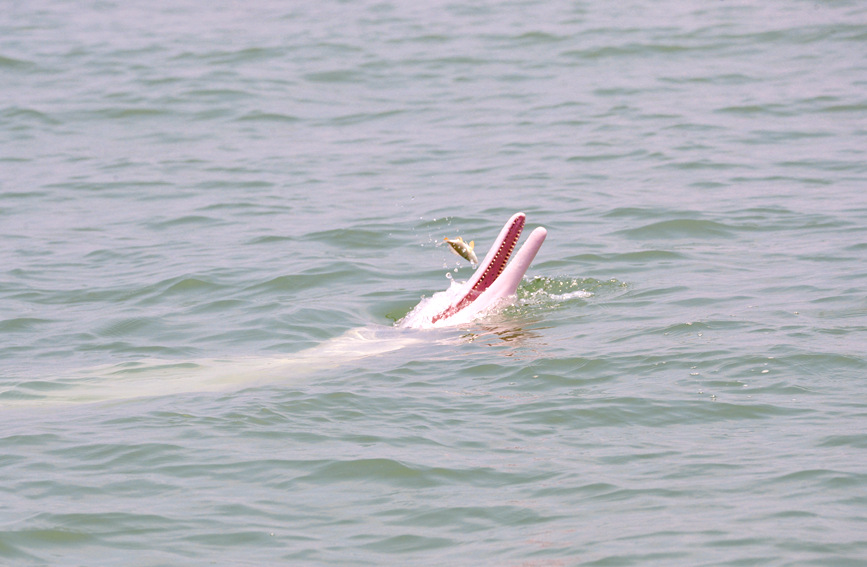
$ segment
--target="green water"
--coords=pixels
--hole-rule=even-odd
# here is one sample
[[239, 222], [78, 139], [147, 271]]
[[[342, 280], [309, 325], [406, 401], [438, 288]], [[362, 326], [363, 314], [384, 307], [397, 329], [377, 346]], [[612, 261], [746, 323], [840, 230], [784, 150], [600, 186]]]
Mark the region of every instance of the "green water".
[[[626, 2], [379, 3], [375, 2], [37, 2], [4, 5], [0, 19], [0, 565], [551, 565], [863, 565], [867, 554], [867, 267], [867, 9], [857, 2]], [[441, 242], [460, 235], [485, 252], [506, 219], [519, 210], [550, 232], [512, 306], [466, 326], [426, 331], [394, 327], [419, 301], [472, 274]]]

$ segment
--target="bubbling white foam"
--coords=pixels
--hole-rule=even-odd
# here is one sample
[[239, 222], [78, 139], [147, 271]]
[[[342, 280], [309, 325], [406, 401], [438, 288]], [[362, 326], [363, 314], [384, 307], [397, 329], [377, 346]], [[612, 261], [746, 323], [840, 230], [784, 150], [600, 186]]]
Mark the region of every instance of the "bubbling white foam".
[[469, 283], [452, 281], [449, 288], [441, 292], [437, 292], [428, 298], [424, 298], [402, 319], [397, 324], [397, 328], [430, 329], [464, 325], [483, 317], [489, 313], [500, 309], [513, 298], [504, 298], [483, 308], [479, 308], [472, 304], [453, 315], [434, 322], [432, 319], [465, 297], [469, 290]]

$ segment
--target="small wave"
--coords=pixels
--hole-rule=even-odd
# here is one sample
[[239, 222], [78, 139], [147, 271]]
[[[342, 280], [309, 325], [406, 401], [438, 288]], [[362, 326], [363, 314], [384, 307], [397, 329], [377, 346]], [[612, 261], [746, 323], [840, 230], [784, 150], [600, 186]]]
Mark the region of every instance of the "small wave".
[[59, 125], [60, 122], [48, 114], [36, 110], [31, 108], [15, 107], [8, 107], [0, 111], [0, 118], [10, 122], [13, 129], [19, 128], [25, 125], [39, 124], [44, 125]]
[[197, 300], [201, 300], [205, 294], [214, 292], [224, 289], [223, 285], [194, 276], [180, 276], [166, 279], [154, 284], [149, 285], [125, 296], [127, 300], [135, 300], [141, 305], [151, 305], [168, 296], [181, 296], [196, 297]]
[[354, 265], [341, 261], [336, 261], [327, 265], [318, 266], [309, 268], [300, 273], [277, 276], [254, 284], [246, 288], [244, 293], [250, 293], [255, 296], [260, 294], [269, 295], [275, 293], [293, 293], [303, 290], [319, 288], [321, 296], [329, 296], [329, 288], [337, 282], [349, 282], [358, 283], [370, 277], [374, 277], [375, 271], [359, 264]]
[[300, 122], [301, 119], [295, 116], [286, 114], [271, 112], [253, 111], [245, 114], [237, 119], [239, 121], [249, 122], [253, 121], [258, 122], [276, 122], [291, 123]]
[[23, 332], [30, 331], [35, 328], [48, 323], [51, 323], [51, 320], [41, 318], [29, 317], [20, 317], [3, 320], [0, 320], [0, 331], [6, 333]]
[[222, 224], [222, 221], [212, 217], [200, 215], [188, 215], [169, 219], [161, 219], [148, 223], [149, 227], [158, 230], [163, 230], [173, 228], [192, 226], [205, 226]]
[[134, 317], [132, 318], [124, 318], [112, 321], [100, 328], [97, 332], [100, 336], [107, 337], [123, 337], [140, 335], [142, 331], [154, 325], [154, 319], [146, 317]]
[[386, 119], [403, 114], [404, 110], [386, 110], [388, 111], [363, 113], [355, 113], [338, 116], [331, 119], [329, 123], [336, 125], [344, 126], [358, 124], [371, 121]]
[[523, 47], [535, 45], [548, 45], [562, 42], [568, 39], [568, 36], [540, 31], [530, 31], [510, 38], [512, 44], [519, 47]]
[[158, 117], [169, 116], [173, 114], [163, 108], [149, 107], [137, 107], [129, 106], [127, 107], [115, 107], [98, 110], [92, 113], [96, 117], [114, 120], [132, 119]]
[[247, 63], [258, 61], [266, 61], [270, 59], [283, 57], [286, 54], [282, 48], [260, 47], [248, 47], [237, 50], [216, 50], [205, 52], [186, 51], [177, 55], [172, 58], [173, 61], [191, 61], [195, 63], [199, 63], [203, 61], [215, 65], [221, 65]]
[[21, 59], [14, 58], [0, 55], [0, 68], [11, 69], [30, 69], [36, 66], [33, 62]]
[[390, 235], [386, 226], [373, 226], [369, 228], [355, 228], [333, 229], [309, 233], [300, 240], [323, 242], [341, 249], [354, 249], [367, 248], [376, 249], [387, 248], [390, 244]]
[[339, 70], [324, 71], [306, 74], [304, 77], [307, 81], [317, 83], [357, 83], [362, 81], [362, 76], [358, 71], [347, 69]]
[[673, 219], [653, 223], [643, 226], [617, 232], [630, 238], [637, 239], [666, 238], [715, 238], [732, 236], [731, 227], [715, 221], [699, 219]]

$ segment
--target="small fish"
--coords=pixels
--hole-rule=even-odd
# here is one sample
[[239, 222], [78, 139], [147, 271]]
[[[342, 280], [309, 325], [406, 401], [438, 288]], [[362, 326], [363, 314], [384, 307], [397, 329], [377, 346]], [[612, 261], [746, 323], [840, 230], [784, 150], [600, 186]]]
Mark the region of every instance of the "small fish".
[[474, 241], [467, 243], [460, 236], [455, 239], [450, 239], [447, 237], [443, 239], [449, 246], [452, 251], [456, 254], [472, 263], [474, 265], [478, 264], [478, 259], [474, 251]]

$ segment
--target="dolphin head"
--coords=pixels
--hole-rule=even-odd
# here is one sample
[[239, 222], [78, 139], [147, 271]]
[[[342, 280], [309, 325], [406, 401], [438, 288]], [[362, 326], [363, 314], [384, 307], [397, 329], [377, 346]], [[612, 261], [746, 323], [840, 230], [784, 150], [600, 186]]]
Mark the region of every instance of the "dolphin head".
[[437, 327], [459, 324], [471, 320], [473, 316], [496, 306], [514, 295], [532, 261], [545, 239], [547, 232], [545, 228], [539, 227], [532, 231], [526, 241], [509, 264], [510, 259], [525, 225], [526, 217], [525, 213], [516, 213], [506, 223], [482, 262], [469, 280], [447, 294], [448, 301], [424, 301], [406, 316], [401, 324], [410, 327]]

